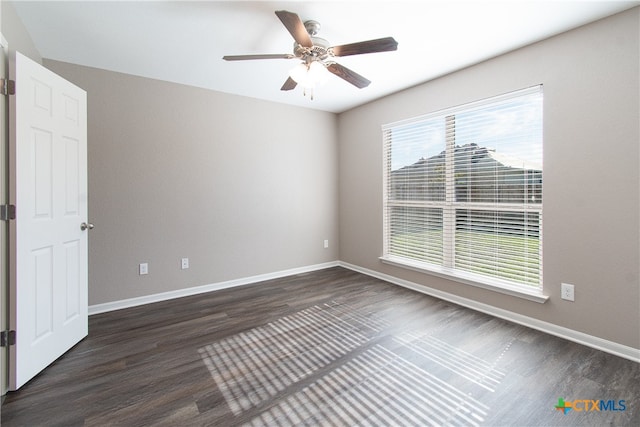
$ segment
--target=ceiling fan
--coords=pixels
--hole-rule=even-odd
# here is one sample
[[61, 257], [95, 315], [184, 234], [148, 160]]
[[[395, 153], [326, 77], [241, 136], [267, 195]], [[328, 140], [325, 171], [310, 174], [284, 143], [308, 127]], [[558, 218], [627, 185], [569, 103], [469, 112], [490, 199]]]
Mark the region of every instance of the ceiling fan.
[[327, 71], [341, 78], [359, 88], [367, 87], [371, 82], [364, 77], [334, 61], [333, 58], [360, 54], [395, 51], [398, 44], [393, 37], [388, 37], [336, 46], [330, 46], [328, 41], [316, 36], [320, 28], [320, 24], [316, 21], [310, 20], [303, 23], [297, 14], [282, 10], [275, 13], [295, 40], [293, 54], [265, 54], [224, 56], [223, 59], [229, 61], [269, 59], [298, 59], [302, 60], [292, 71], [280, 90], [286, 91], [294, 89], [300, 83], [305, 89], [310, 89], [313, 100], [313, 85], [323, 79]]

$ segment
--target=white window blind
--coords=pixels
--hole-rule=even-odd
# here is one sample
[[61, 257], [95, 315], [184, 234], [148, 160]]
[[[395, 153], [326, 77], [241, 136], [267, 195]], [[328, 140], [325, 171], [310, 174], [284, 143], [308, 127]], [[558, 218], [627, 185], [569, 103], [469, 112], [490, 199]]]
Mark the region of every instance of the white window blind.
[[383, 126], [384, 160], [384, 258], [397, 262], [466, 277], [499, 286], [541, 289], [542, 282], [542, 85], [416, 118]]

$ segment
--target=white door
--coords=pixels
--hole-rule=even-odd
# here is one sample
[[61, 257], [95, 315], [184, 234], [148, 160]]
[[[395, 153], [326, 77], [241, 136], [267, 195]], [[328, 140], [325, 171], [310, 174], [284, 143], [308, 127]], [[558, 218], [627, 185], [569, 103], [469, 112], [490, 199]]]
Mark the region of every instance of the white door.
[[21, 54], [16, 53], [15, 66], [16, 95], [11, 100], [11, 124], [15, 123], [15, 138], [11, 138], [12, 149], [11, 156], [11, 199], [16, 208], [16, 219], [12, 223], [10, 240], [15, 251], [11, 267], [10, 287], [12, 307], [11, 314], [11, 329], [16, 330], [16, 345], [10, 348], [10, 389], [15, 391], [88, 334], [87, 299], [88, 277], [88, 230], [81, 225], [87, 223], [87, 153], [86, 92]]

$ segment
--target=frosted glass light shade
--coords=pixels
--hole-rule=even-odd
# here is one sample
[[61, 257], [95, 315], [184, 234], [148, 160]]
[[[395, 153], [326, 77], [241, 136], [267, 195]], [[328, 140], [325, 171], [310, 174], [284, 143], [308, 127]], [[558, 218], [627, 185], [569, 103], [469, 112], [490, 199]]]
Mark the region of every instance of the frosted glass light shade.
[[289, 74], [291, 78], [299, 84], [305, 86], [308, 81], [308, 76], [307, 78], [308, 70], [307, 64], [303, 63], [298, 63], [294, 68], [290, 70]]
[[300, 63], [290, 70], [289, 75], [297, 83], [306, 88], [313, 88], [316, 84], [324, 81], [328, 74], [326, 67], [321, 63], [317, 61], [313, 61], [308, 65], [305, 63]]
[[315, 61], [310, 64], [308, 74], [309, 78], [313, 80], [316, 83], [321, 83], [325, 81], [329, 73], [325, 66], [321, 62]]

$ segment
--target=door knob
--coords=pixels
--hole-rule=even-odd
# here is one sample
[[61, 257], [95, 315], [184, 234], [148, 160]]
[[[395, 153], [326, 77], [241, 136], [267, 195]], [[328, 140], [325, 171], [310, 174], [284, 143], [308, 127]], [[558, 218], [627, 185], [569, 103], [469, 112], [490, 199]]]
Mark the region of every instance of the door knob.
[[94, 225], [91, 223], [87, 223], [83, 222], [80, 227], [82, 231], [89, 229], [90, 230], [94, 228]]

